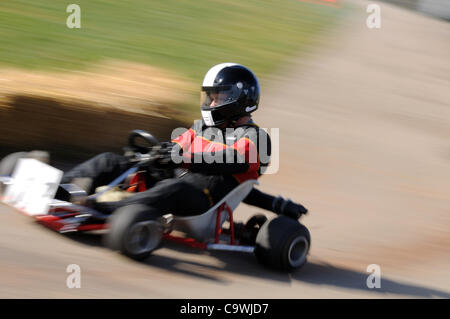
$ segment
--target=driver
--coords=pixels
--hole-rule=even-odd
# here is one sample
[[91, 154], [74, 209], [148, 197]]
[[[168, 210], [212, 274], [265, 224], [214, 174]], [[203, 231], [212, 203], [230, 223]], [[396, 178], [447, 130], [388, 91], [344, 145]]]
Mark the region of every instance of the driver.
[[[201, 109], [202, 119], [195, 121], [191, 128], [168, 143], [162, 143], [166, 146], [160, 151], [162, 158], [157, 163], [159, 168], [175, 168], [175, 176], [157, 181], [147, 190], [133, 195], [120, 201], [93, 203], [94, 207], [104, 212], [111, 212], [120, 207], [132, 204], [143, 204], [149, 206], [162, 215], [169, 213], [180, 216], [196, 215], [205, 212], [239, 184], [247, 180], [259, 178], [269, 164], [270, 156], [270, 136], [253, 122], [251, 115], [258, 108], [260, 92], [258, 80], [251, 70], [241, 65], [233, 63], [222, 63], [211, 68], [205, 75], [201, 91]], [[127, 157], [112, 153], [103, 153], [81, 164], [64, 174], [62, 183], [74, 183], [91, 193], [99, 186], [106, 185], [133, 165]], [[284, 199], [280, 196], [274, 197], [254, 188], [243, 202], [297, 219], [307, 211], [303, 206]], [[260, 154], [261, 147], [268, 151], [264, 154]]]

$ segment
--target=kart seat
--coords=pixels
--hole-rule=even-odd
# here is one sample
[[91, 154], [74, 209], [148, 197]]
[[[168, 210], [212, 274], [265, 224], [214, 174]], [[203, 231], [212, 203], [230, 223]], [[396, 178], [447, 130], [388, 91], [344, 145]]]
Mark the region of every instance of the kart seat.
[[[214, 239], [217, 215], [218, 210], [221, 205], [225, 203], [233, 212], [239, 204], [239, 203], [243, 201], [253, 188], [255, 184], [258, 185], [258, 180], [252, 179], [244, 182], [239, 185], [230, 192], [221, 200], [206, 212], [202, 214], [198, 215], [183, 217], [170, 214], [164, 216], [173, 218], [172, 229], [186, 233], [188, 236], [200, 241], [208, 242]], [[229, 219], [228, 214], [222, 213], [220, 224], [221, 226], [225, 221]]]

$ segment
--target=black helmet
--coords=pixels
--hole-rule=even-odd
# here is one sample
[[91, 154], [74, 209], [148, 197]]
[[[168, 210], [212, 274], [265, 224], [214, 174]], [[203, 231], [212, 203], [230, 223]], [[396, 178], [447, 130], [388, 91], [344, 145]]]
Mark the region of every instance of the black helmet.
[[203, 81], [201, 96], [201, 108], [202, 116], [206, 125], [211, 126], [221, 125], [228, 120], [234, 120], [255, 111], [258, 107], [259, 102], [260, 90], [258, 81], [255, 75], [247, 68], [241, 65], [234, 63], [224, 63], [213, 66], [206, 74]]

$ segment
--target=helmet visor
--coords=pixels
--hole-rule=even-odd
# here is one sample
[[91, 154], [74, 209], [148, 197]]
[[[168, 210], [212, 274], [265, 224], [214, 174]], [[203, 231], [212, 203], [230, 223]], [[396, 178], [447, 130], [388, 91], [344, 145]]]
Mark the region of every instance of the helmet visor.
[[237, 101], [241, 93], [242, 89], [239, 89], [237, 85], [230, 86], [210, 87], [202, 87], [200, 104], [202, 109], [209, 108], [213, 108], [232, 103]]

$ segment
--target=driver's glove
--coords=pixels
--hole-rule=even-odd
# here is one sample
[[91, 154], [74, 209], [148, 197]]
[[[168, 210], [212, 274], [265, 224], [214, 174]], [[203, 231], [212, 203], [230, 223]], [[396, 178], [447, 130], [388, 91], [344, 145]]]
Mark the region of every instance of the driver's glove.
[[307, 214], [308, 210], [303, 206], [299, 204], [293, 202], [289, 199], [285, 199], [281, 196], [277, 196], [279, 197], [274, 198], [272, 205], [273, 210], [276, 214], [280, 215], [284, 215], [297, 220], [298, 219], [304, 214]]

